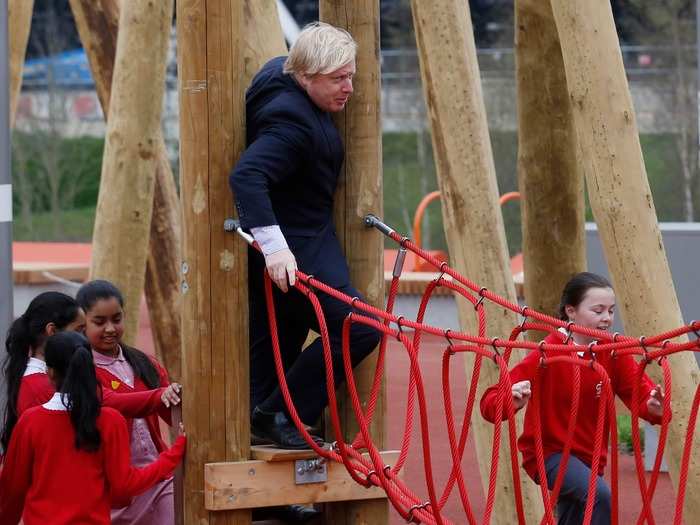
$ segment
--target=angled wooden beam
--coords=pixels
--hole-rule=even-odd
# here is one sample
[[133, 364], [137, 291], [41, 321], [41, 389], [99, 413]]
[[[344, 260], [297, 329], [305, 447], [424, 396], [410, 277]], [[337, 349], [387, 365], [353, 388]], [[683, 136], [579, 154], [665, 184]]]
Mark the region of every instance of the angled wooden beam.
[[[551, 4], [559, 34], [583, 165], [592, 208], [613, 282], [626, 333], [632, 336], [650, 335], [676, 328], [684, 323], [678, 302], [659, 227], [639, 141], [639, 134], [610, 3], [604, 0], [552, 0]], [[667, 457], [672, 480], [677, 488], [680, 464], [689, 412], [700, 377], [697, 361], [691, 351], [669, 357], [673, 378], [672, 408], [673, 416], [669, 429]], [[691, 520], [700, 515], [700, 446], [692, 449], [685, 503], [685, 515]], [[646, 369], [657, 382], [661, 380], [660, 367], [653, 365]]]
[[93, 236], [91, 274], [92, 278], [104, 278], [114, 282], [122, 291], [130, 313], [125, 319], [125, 341], [134, 342], [138, 324], [138, 310], [144, 286], [152, 212], [161, 110], [164, 91], [165, 65], [172, 18], [172, 0], [156, 3], [128, 2], [123, 5], [119, 23], [120, 35], [117, 42], [113, 86], [111, 93], [101, 180]]
[[[510, 268], [502, 216], [498, 202], [497, 181], [486, 116], [469, 8], [466, 0], [434, 0], [430, 2], [411, 0], [424, 92], [430, 118], [434, 154], [442, 200], [442, 210], [451, 263], [455, 269], [473, 281], [516, 303], [515, 290]], [[507, 459], [510, 455], [508, 435], [506, 431], [501, 436], [499, 465], [492, 523], [507, 525], [518, 522], [513, 495], [513, 480]], [[473, 419], [474, 436], [483, 484], [487, 488], [489, 480], [493, 425], [475, 415]], [[488, 334], [506, 337], [517, 323], [517, 316], [486, 301]], [[537, 487], [521, 469], [520, 475], [523, 498], [528, 523], [540, 520], [542, 506]], [[478, 325], [472, 304], [458, 301], [460, 324], [463, 330], [476, 334]], [[480, 390], [499, 382], [499, 370], [491, 363], [484, 361], [479, 380]], [[472, 355], [466, 355], [467, 375], [472, 376], [474, 360]], [[511, 362], [516, 362], [522, 356], [514, 355]]]
[[[150, 315], [152, 331], [157, 355], [168, 371], [172, 380], [179, 380], [181, 376], [181, 359], [180, 318], [181, 300], [179, 286], [179, 277], [181, 256], [180, 235], [180, 205], [174, 178], [170, 165], [162, 132], [156, 134], [157, 163], [156, 168], [153, 204], [145, 282], [145, 293]], [[117, 0], [69, 0], [80, 37], [88, 58], [97, 93], [104, 115], [108, 117], [118, 33], [119, 9]]]

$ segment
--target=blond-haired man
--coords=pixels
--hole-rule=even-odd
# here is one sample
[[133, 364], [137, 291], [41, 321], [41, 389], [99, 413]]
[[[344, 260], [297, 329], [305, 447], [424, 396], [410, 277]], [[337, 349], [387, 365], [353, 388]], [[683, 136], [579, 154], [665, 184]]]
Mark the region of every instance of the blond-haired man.
[[[251, 399], [253, 434], [285, 448], [308, 448], [307, 444], [290, 421], [279, 387], [275, 370], [265, 302], [263, 273], [266, 268], [275, 284], [274, 294], [280, 343], [287, 383], [302, 421], [311, 426], [317, 421], [328, 401], [322, 345], [319, 338], [302, 352], [301, 348], [310, 329], [319, 329], [316, 317], [308, 300], [293, 287], [297, 268], [353, 297], [360, 295], [350, 284], [348, 267], [337, 238], [332, 218], [334, 195], [344, 156], [343, 143], [330, 115], [343, 110], [352, 94], [357, 44], [347, 31], [322, 23], [313, 23], [304, 28], [287, 57], [278, 57], [265, 64], [253, 80], [246, 94], [247, 148], [231, 173], [230, 180], [242, 226], [250, 231], [261, 247], [263, 254], [249, 250]], [[341, 349], [342, 322], [353, 308], [324, 294], [318, 293], [330, 336], [336, 385], [344, 380]], [[351, 331], [351, 351], [353, 364], [357, 364], [374, 349], [381, 337], [375, 329], [355, 323]]]

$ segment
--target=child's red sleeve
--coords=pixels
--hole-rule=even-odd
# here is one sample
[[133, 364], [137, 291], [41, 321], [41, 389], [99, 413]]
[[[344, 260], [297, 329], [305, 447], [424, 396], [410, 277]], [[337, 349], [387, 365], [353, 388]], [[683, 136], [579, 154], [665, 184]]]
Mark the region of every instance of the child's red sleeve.
[[[614, 385], [615, 392], [622, 400], [631, 412], [633, 401], [633, 386], [637, 379], [638, 365], [632, 355], [622, 355], [613, 358], [614, 376]], [[661, 424], [661, 417], [653, 415], [648, 411], [647, 402], [649, 396], [655, 385], [647, 375], [643, 373], [638, 389], [639, 416], [644, 419], [653, 424]]]
[[17, 401], [17, 414], [20, 415], [25, 411], [30, 408], [44, 404], [51, 399], [55, 392], [55, 388], [51, 383], [46, 374], [34, 374], [23, 377]]
[[173, 446], [160, 454], [157, 460], [145, 467], [141, 468], [133, 467], [130, 463], [130, 456], [129, 441], [126, 423], [123, 417], [116, 412], [112, 412], [110, 419], [103, 429], [103, 442], [107, 478], [111, 491], [112, 500], [121, 501], [142, 493], [160, 481], [168, 478], [181, 460], [185, 450], [186, 440], [184, 436], [178, 436]]
[[126, 418], [143, 418], [158, 411], [163, 405], [161, 397], [165, 389], [161, 387], [157, 389], [142, 391], [123, 393], [115, 392], [108, 388], [103, 388], [103, 394], [102, 405], [113, 408], [118, 411]]
[[30, 437], [27, 418], [21, 418], [13, 432], [4, 461], [3, 467], [0, 473], [0, 525], [16, 525], [20, 520], [23, 512], [25, 497], [30, 487], [33, 461], [33, 449]]
[[[524, 380], [531, 380], [534, 375], [534, 370], [538, 363], [539, 353], [536, 351], [532, 351], [526, 355], [524, 359], [513, 368], [509, 373], [511, 385]], [[482, 396], [480, 403], [481, 415], [488, 421], [492, 423], [496, 422], [497, 416], [496, 412], [497, 406], [499, 384], [495, 384], [487, 389]], [[508, 399], [504, 399], [504, 408], [502, 414], [501, 420], [506, 420], [508, 416], [505, 407], [505, 403]], [[512, 392], [509, 388], [505, 393], [506, 396], [512, 396]]]

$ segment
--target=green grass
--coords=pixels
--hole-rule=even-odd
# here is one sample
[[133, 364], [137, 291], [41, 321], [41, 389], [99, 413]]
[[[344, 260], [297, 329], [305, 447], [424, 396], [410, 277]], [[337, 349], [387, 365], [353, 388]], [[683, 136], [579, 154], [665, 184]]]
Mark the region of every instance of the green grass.
[[[628, 414], [617, 415], [617, 420], [618, 442], [619, 450], [631, 453], [633, 451], [631, 421], [631, 416]], [[644, 435], [642, 427], [643, 424], [640, 419], [640, 443], [642, 451], [644, 450]]]
[[23, 220], [19, 215], [15, 215], [13, 225], [13, 237], [15, 241], [54, 241], [77, 242], [91, 242], [95, 212], [95, 207], [86, 207], [59, 212], [55, 219], [51, 213], [32, 213], [30, 221]]
[[[62, 142], [60, 167], [64, 170], [71, 170], [65, 181], [80, 181], [81, 190], [73, 200], [74, 209], [61, 212], [56, 219], [43, 211], [48, 207], [42, 192], [34, 191], [37, 196], [32, 202], [33, 212], [30, 221], [21, 217], [19, 199], [15, 199], [14, 240], [47, 241], [87, 241], [91, 239], [94, 216], [94, 204], [97, 200], [102, 152], [102, 140], [81, 138]], [[424, 195], [437, 189], [437, 185], [430, 133], [385, 133], [383, 137], [384, 220], [400, 232], [410, 236], [415, 209]], [[678, 194], [681, 186], [681, 170], [677, 152], [671, 134], [657, 134], [640, 136], [650, 185], [659, 221], [682, 220], [682, 204]], [[491, 140], [500, 194], [517, 189], [517, 137], [515, 132], [491, 132]], [[446, 250], [440, 205], [437, 201], [429, 206], [424, 218], [422, 232], [424, 248]], [[502, 208], [509, 250], [513, 255], [521, 250], [520, 208], [518, 202], [510, 202]], [[25, 154], [27, 162], [15, 168], [15, 177], [22, 173], [35, 184], [42, 185], [41, 166], [34, 165], [39, 156], [34, 149]], [[32, 137], [17, 135], [15, 147], [25, 144], [35, 147]], [[393, 242], [387, 240], [387, 247], [393, 247]], [[587, 218], [592, 220], [589, 208]]]

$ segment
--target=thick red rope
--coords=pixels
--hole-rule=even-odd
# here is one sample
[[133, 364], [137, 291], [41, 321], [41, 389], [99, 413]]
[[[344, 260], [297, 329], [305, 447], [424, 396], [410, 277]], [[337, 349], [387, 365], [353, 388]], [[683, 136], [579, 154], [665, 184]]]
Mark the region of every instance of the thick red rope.
[[[590, 523], [596, 490], [597, 474], [608, 421], [613, 453], [611, 458], [613, 506], [612, 522], [616, 525], [618, 512], [617, 479], [617, 436], [614, 399], [610, 378], [599, 363], [573, 357], [577, 351], [586, 351], [594, 355], [605, 352], [620, 356], [629, 354], [643, 356], [636, 375], [641, 378], [648, 363], [657, 360], [663, 369], [665, 395], [659, 445], [650, 481], [647, 486], [641, 458], [638, 422], [639, 411], [638, 386], [634, 385], [632, 413], [632, 431], [636, 465], [643, 504], [637, 524], [654, 523], [651, 504], [657, 481], [671, 416], [671, 376], [666, 357], [678, 352], [699, 350], [698, 340], [676, 343], [670, 340], [700, 330], [700, 323], [696, 322], [650, 337], [634, 338], [578, 326], [513, 303], [470, 281], [393, 231], [389, 236], [439, 270], [441, 275], [426, 287], [415, 322], [392, 314], [401, 272], [394, 271], [385, 311], [341, 293], [299, 270], [295, 287], [309, 299], [317, 317], [322, 344], [331, 424], [336, 441], [331, 449], [321, 448], [313, 441], [299, 417], [287, 386], [280, 351], [271, 280], [265, 275], [265, 289], [276, 371], [283, 396], [291, 418], [311, 448], [325, 460], [341, 462], [355, 481], [365, 487], [380, 486], [397, 512], [408, 522], [443, 525], [451, 523], [441, 512], [456, 483], [467, 522], [477, 524], [461, 469], [483, 358], [493, 361], [499, 369], [496, 412], [498, 422], [506, 415], [515, 501], [519, 524], [525, 524], [516, 441], [515, 415], [508, 372], [508, 361], [513, 348], [542, 352], [541, 367], [554, 363], [567, 363], [574, 367], [574, 391], [566, 441], [558, 474], [551, 493], [543, 481], [541, 489], [545, 512], [541, 522], [554, 524], [554, 509], [569, 458], [578, 414], [581, 366], [590, 366], [600, 376], [603, 386], [598, 410], [584, 524]], [[405, 427], [397, 465], [385, 465], [372, 437], [370, 429], [384, 374], [388, 338], [396, 338], [405, 349], [410, 362]], [[418, 360], [423, 333], [444, 337], [447, 342], [442, 361], [443, 400], [452, 465], [451, 471], [439, 497], [433, 474], [425, 390]], [[350, 443], [345, 441], [337, 405], [330, 342], [323, 312], [317, 297], [322, 292], [355, 308], [343, 323], [342, 340], [343, 370], [359, 432]], [[436, 328], [422, 322], [431, 297], [437, 287], [447, 287], [473, 305], [478, 324], [478, 335]], [[350, 328], [354, 321], [373, 327], [383, 334], [365, 411], [354, 380], [350, 352]], [[474, 364], [459, 435], [455, 423], [449, 376], [451, 356], [467, 352], [474, 354]], [[409, 454], [416, 400], [428, 500], [420, 499], [398, 476]], [[522, 315], [523, 323], [515, 328], [508, 340], [486, 337], [485, 300]], [[685, 441], [674, 523], [681, 524], [689, 461], [700, 398], [700, 387], [696, 392]], [[553, 331], [560, 329], [596, 338], [599, 342], [587, 347], [574, 345], [570, 336], [564, 344], [546, 344], [517, 339], [526, 330]], [[495, 500], [502, 426], [496, 423], [494, 429], [490, 472], [482, 523], [489, 523]], [[535, 444], [538, 475], [541, 480], [546, 480], [541, 429], [537, 423]], [[539, 372], [533, 381], [531, 404], [537, 422], [540, 417]], [[405, 329], [414, 330], [410, 340]], [[368, 458], [362, 455], [361, 450], [367, 450]]]

